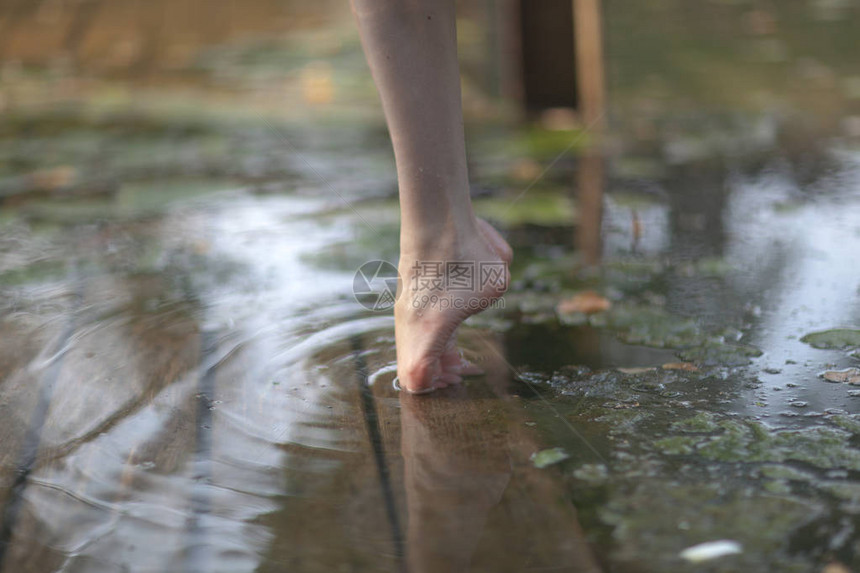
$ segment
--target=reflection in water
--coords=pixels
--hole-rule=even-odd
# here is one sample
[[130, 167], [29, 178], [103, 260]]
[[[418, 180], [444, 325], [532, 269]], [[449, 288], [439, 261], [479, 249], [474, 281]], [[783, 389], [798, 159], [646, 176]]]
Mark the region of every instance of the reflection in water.
[[[604, 131], [606, 108], [604, 77], [605, 62], [603, 55], [603, 25], [600, 0], [575, 0], [574, 5], [574, 15], [576, 50], [577, 80], [579, 99], [579, 110], [582, 121], [591, 136], [596, 138], [599, 146]], [[602, 249], [601, 234], [601, 224], [603, 213], [604, 161], [599, 148], [592, 147], [584, 153], [579, 162], [576, 182], [579, 216], [575, 243], [586, 265], [593, 266], [600, 262]]]
[[603, 26], [601, 0], [574, 0], [574, 16], [576, 51], [577, 81], [580, 113], [585, 126], [600, 132], [603, 124], [606, 105], [604, 78], [605, 63], [603, 53]]
[[[83, 276], [80, 300], [58, 309], [42, 310], [47, 319], [36, 323], [38, 296], [18, 303], [18, 313], [4, 317], [4, 332], [20, 332], [22, 353], [1, 362], [8, 374], [2, 387], [4, 449], [4, 503], [17, 511], [7, 522], [10, 535], [2, 571], [279, 571], [283, 562], [300, 571], [329, 571], [345, 564], [396, 570], [397, 539], [402, 539], [408, 566], [416, 571], [463, 570], [513, 571], [542, 566], [578, 571], [596, 570], [572, 510], [553, 471], [533, 469], [527, 458], [540, 447], [516, 413], [516, 401], [505, 396], [509, 380], [507, 366], [494, 349], [479, 349], [489, 376], [429, 400], [395, 394], [390, 385], [394, 353], [391, 317], [368, 313], [343, 297], [350, 276], [311, 267], [302, 258], [350, 235], [350, 225], [321, 226], [312, 216], [324, 203], [300, 199], [247, 198], [239, 195], [181, 210], [148, 224], [147, 233], [168, 252], [162, 272], [131, 274], [112, 271]], [[50, 383], [53, 391], [32, 449], [38, 454], [28, 463], [11, 444], [23, 444], [40, 396], [39, 385]], [[116, 246], [106, 233], [90, 255], [97, 259]], [[21, 488], [10, 492], [17, 464], [29, 464]], [[365, 367], [358, 392], [354, 342]]]
[[[767, 393], [762, 395], [768, 401], [767, 414], [787, 413], [789, 404], [798, 400], [808, 403], [811, 411], [821, 411], [836, 408], [854, 411], [858, 408], [839, 385], [807, 384], [810, 378], [809, 365], [824, 370], [825, 364], [821, 351], [799, 341], [808, 332], [842, 326], [856, 326], [860, 320], [857, 288], [860, 283], [860, 252], [857, 248], [860, 200], [856, 167], [846, 163], [839, 179], [826, 194], [811, 200], [798, 197], [791, 180], [780, 180], [768, 174], [738, 180], [729, 200], [725, 219], [731, 236], [727, 255], [741, 270], [733, 278], [733, 288], [761, 308], [761, 319], [755, 328], [754, 342], [768, 352], [762, 361], [770, 372], [762, 372], [762, 377], [768, 384]], [[830, 356], [840, 368], [854, 365], [843, 356]], [[775, 394], [769, 391], [781, 390], [787, 381], [792, 385], [787, 393]], [[761, 232], [772, 228], [778, 232]]]
[[454, 571], [519, 571], [528, 570], [597, 571], [597, 566], [583, 537], [573, 507], [567, 502], [558, 482], [529, 463], [528, 456], [539, 448], [516, 411], [516, 401], [507, 395], [509, 368], [493, 342], [485, 341], [480, 355], [485, 356], [486, 379], [448, 389], [432, 400], [401, 393], [402, 450], [408, 517], [406, 541], [409, 570], [417, 572]]
[[577, 170], [577, 205], [579, 214], [576, 230], [576, 239], [575, 243], [582, 256], [585, 265], [592, 266], [600, 263], [603, 249], [601, 234], [601, 227], [603, 214], [604, 158], [596, 151], [589, 151], [580, 157]]
[[[355, 222], [347, 214], [320, 221], [326, 203], [309, 198], [255, 197], [237, 193], [173, 212], [162, 219], [87, 228], [56, 257], [85, 253], [88, 272], [55, 277], [7, 290], [15, 295], [3, 298], [2, 333], [19, 344], [0, 347], [0, 429], [3, 438], [0, 497], [11, 529], [2, 571], [331, 571], [344, 564], [360, 569], [397, 570], [397, 538], [411, 570], [517, 571], [540, 567], [579, 571], [597, 570], [558, 472], [532, 468], [528, 456], [546, 445], [525, 423], [519, 398], [509, 396], [512, 382], [497, 341], [472, 342], [482, 333], [464, 328], [465, 345], [479, 355], [489, 375], [429, 398], [395, 394], [390, 385], [394, 355], [391, 317], [366, 313], [346, 296], [352, 273], [319, 269], [305, 258], [353, 237]], [[644, 227], [637, 256], [684, 258], [704, 254], [725, 256], [734, 263], [726, 277], [668, 276], [669, 307], [693, 314], [714, 305], [719, 316], [741, 313], [744, 303], [761, 305], [762, 313], [750, 329], [752, 341], [767, 352], [760, 362], [782, 368], [782, 374], [761, 375], [776, 384], [790, 377], [803, 387], [772, 396], [762, 414], [781, 412], [787, 399], [802, 398], [814, 408], [853, 408], [842, 386], [810, 381], [809, 368], [833, 357], [788, 338], [812, 329], [856, 323], [857, 264], [856, 173], [847, 163], [839, 178], [847, 184], [815, 197], [799, 196], [788, 182], [759, 177], [736, 177], [717, 190], [680, 170], [667, 187], [671, 193], [724, 193], [706, 208], [697, 246], [695, 228], [704, 209], [695, 201], [661, 201], [638, 207]], [[671, 361], [672, 352], [622, 344], [607, 330], [520, 323], [505, 334], [506, 360], [552, 371], [583, 363], [598, 367], [656, 365]], [[53, 388], [34, 461], [21, 454], [46, 383]], [[128, 273], [116, 261], [134, 260], [129, 234], [159, 253], [157, 266]], [[598, 158], [583, 159], [581, 176], [598, 197], [603, 168]], [[631, 232], [618, 241], [610, 228], [603, 253], [608, 258], [631, 251]], [[609, 195], [603, 221], [629, 221], [629, 209]], [[355, 337], [372, 384], [356, 389]], [[367, 401], [372, 401], [378, 432], [374, 439], [369, 431]], [[382, 488], [377, 461], [387, 467], [388, 486]]]
[[[43, 306], [40, 295], [59, 302], [69, 297], [63, 287], [22, 297], [3, 318], [4, 337], [18, 331], [22, 344], [16, 356], [3, 361], [2, 408], [3, 456], [4, 550], [3, 571], [254, 571], [272, 535], [254, 520], [278, 507], [273, 497], [283, 491], [281, 470], [285, 456], [277, 444], [292, 441], [313, 447], [342, 448], [349, 442], [308, 423], [324, 411], [321, 388], [308, 389], [299, 366], [310, 352], [339, 338], [322, 332], [297, 346], [292, 333], [308, 323], [336, 319], [336, 305], [319, 313], [317, 319], [301, 316], [309, 291], [301, 282], [300, 243], [315, 251], [344, 231], [314, 233], [319, 242], [299, 241], [313, 221], [284, 226], [282, 219], [315, 210], [306, 200], [273, 201], [262, 210], [259, 202], [235, 200], [208, 209], [206, 224], [200, 224], [199, 206], [144, 225], [164, 250], [167, 267], [157, 273], [90, 272], [81, 277], [79, 301], [68, 308]], [[91, 265], [103, 265], [111, 258], [130, 259], [107, 230], [89, 238]], [[326, 282], [334, 273], [316, 272], [316, 286], [349, 284], [338, 274], [338, 281]], [[337, 393], [327, 392], [327, 405], [337, 404]], [[201, 252], [210, 259], [203, 272], [200, 268]], [[130, 229], [119, 224], [115, 230], [120, 237]]]

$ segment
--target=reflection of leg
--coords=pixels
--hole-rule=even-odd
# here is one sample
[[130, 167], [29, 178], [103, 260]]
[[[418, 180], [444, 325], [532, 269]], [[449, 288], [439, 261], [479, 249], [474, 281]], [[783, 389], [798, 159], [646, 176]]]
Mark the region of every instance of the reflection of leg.
[[401, 396], [402, 446], [405, 463], [405, 484], [409, 516], [407, 536], [407, 552], [410, 572], [453, 572], [466, 570], [481, 536], [488, 513], [497, 505], [508, 483], [510, 467], [505, 439], [488, 433], [486, 410], [477, 406], [486, 403], [469, 400], [464, 394], [453, 400], [425, 400], [405, 394]]
[[[408, 281], [395, 309], [399, 373], [401, 385], [408, 390], [424, 390], [459, 381], [462, 365], [453, 346], [453, 337], [458, 325], [477, 308], [457, 309], [426, 306], [421, 313], [413, 305], [415, 293], [408, 288], [415, 264], [419, 262], [501, 262], [510, 260], [511, 249], [490, 226], [476, 219], [470, 201], [463, 128], [453, 0], [403, 2], [399, 0], [352, 0], [365, 52], [381, 96], [394, 148], [399, 182], [401, 211], [401, 275]], [[463, 307], [500, 296], [503, 287], [482, 288], [477, 284], [475, 288], [451, 293], [444, 289], [433, 294], [440, 298], [456, 298]]]
[[578, 206], [580, 214], [576, 232], [576, 245], [582, 254], [584, 262], [588, 265], [595, 265], [600, 262], [602, 249], [601, 238], [602, 207], [604, 178], [603, 158], [595, 152], [589, 152], [581, 157], [577, 172]]
[[568, 499], [562, 484], [542, 470], [522, 465], [519, 470], [514, 472], [511, 479], [512, 483], [503, 502], [511, 515], [510, 519], [525, 531], [534, 532], [530, 539], [528, 568], [538, 570], [565, 571], [579, 573], [598, 573], [600, 569], [591, 552], [578, 521], [577, 512]]
[[486, 341], [477, 350], [485, 359], [486, 377], [464, 386], [449, 388], [432, 400], [401, 394], [402, 451], [405, 463], [405, 485], [408, 510], [407, 554], [411, 571], [461, 571], [471, 565], [477, 570], [498, 572], [536, 570], [599, 572], [579, 527], [575, 510], [566, 498], [563, 485], [552, 470], [536, 470], [529, 461], [529, 455], [539, 448], [520, 414], [520, 402], [506, 395], [510, 381], [509, 369], [496, 342]]
[[[512, 468], [509, 486], [501, 502], [501, 507], [507, 516], [506, 523], [517, 533], [509, 536], [507, 544], [513, 547], [521, 539], [525, 540], [517, 550], [520, 560], [515, 567], [512, 562], [505, 568], [498, 567], [494, 570], [538, 570], [567, 571], [579, 573], [596, 573], [600, 570], [584, 538], [574, 506], [570, 503], [560, 476], [551, 468], [539, 470], [530, 463], [530, 455], [540, 449], [539, 442], [522, 418], [519, 400], [512, 400], [507, 393], [510, 383], [511, 368], [503, 357], [501, 344], [493, 340], [483, 338], [477, 352], [488, 359], [481, 365], [486, 368], [488, 385], [496, 396], [494, 409], [501, 412], [509, 430], [506, 445]], [[494, 533], [487, 530], [487, 534], [496, 537]], [[495, 424], [500, 424], [497, 416]]]

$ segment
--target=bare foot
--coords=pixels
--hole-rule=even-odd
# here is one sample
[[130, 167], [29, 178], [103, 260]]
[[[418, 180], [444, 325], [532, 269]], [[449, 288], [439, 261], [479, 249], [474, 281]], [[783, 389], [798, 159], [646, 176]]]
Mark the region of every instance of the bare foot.
[[461, 382], [464, 375], [480, 373], [479, 369], [464, 360], [455, 345], [456, 329], [466, 318], [485, 309], [505, 292], [509, 280], [508, 265], [512, 259], [512, 250], [505, 240], [485, 221], [478, 219], [470, 230], [455, 237], [440, 237], [437, 246], [424, 252], [402, 252], [400, 261], [401, 293], [395, 305], [395, 330], [399, 381], [402, 388], [413, 393], [427, 392]]

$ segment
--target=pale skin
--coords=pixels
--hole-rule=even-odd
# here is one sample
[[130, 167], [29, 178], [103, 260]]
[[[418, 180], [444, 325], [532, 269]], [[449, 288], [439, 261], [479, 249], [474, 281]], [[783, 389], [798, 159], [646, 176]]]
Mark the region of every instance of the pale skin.
[[462, 358], [455, 344], [457, 327], [487, 302], [503, 295], [504, 286], [475, 284], [475, 290], [434, 292], [438, 300], [444, 298], [447, 307], [422, 305], [418, 302], [425, 293], [411, 290], [416, 262], [462, 262], [510, 263], [513, 250], [489, 224], [475, 216], [470, 200], [456, 40], [454, 0], [351, 0], [365, 53], [379, 91], [394, 149], [400, 197], [401, 221], [399, 270], [403, 281], [395, 308], [395, 330], [400, 388], [413, 393], [427, 392], [461, 382], [463, 376], [481, 372]]

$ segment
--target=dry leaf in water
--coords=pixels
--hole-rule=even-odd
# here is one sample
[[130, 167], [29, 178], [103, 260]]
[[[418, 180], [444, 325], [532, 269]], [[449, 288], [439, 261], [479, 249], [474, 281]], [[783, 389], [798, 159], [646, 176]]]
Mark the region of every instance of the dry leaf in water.
[[860, 385], [860, 369], [856, 368], [847, 368], [843, 370], [826, 371], [820, 374], [820, 377], [829, 382], [838, 383], [844, 383], [854, 385]]
[[631, 367], [629, 368], [616, 368], [616, 370], [624, 374], [632, 375], [639, 374], [656, 370], [652, 367]]
[[70, 166], [61, 166], [53, 168], [37, 171], [29, 175], [34, 186], [43, 191], [51, 191], [70, 186], [76, 180], [76, 170]]
[[514, 163], [510, 171], [510, 176], [514, 179], [521, 182], [529, 182], [539, 177], [542, 171], [542, 168], [540, 164], [532, 159], [520, 159]]
[[699, 371], [699, 368], [695, 364], [688, 362], [676, 362], [674, 363], [667, 363], [662, 365], [662, 368], [666, 370], [680, 370], [694, 372]]
[[560, 302], [557, 308], [558, 312], [564, 314], [574, 313], [593, 314], [605, 311], [611, 307], [611, 303], [608, 299], [593, 291], [584, 291]]

